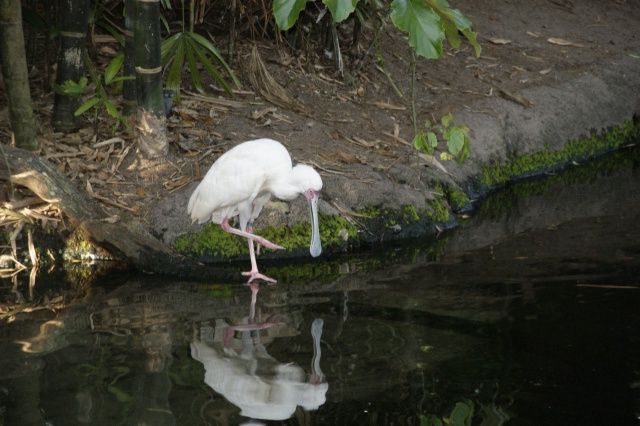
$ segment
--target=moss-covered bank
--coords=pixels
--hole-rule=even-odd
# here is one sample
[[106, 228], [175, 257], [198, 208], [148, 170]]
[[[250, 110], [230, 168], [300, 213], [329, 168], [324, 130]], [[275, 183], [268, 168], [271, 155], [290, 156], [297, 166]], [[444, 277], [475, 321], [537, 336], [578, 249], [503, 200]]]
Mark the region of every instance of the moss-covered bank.
[[504, 165], [491, 164], [483, 167], [481, 181], [481, 188], [477, 188], [479, 193], [485, 193], [490, 190], [516, 180], [541, 174], [560, 170], [568, 165], [577, 163], [594, 158], [617, 149], [640, 136], [640, 120], [628, 120], [619, 126], [614, 126], [600, 133], [592, 131], [590, 136], [567, 142], [562, 150], [552, 151], [548, 148], [535, 154], [529, 154], [517, 155]]
[[[458, 225], [452, 212], [461, 212], [471, 209], [470, 201], [466, 193], [450, 185], [434, 182], [433, 189], [442, 195], [428, 202], [428, 209], [419, 212], [412, 204], [396, 209], [390, 209], [371, 206], [359, 211], [352, 218], [320, 214], [320, 234], [325, 253], [343, 252], [356, 248], [386, 241], [420, 237], [433, 234]], [[640, 122], [627, 121], [600, 134], [594, 132], [587, 138], [567, 142], [561, 151], [546, 150], [537, 153], [516, 156], [506, 165], [489, 165], [484, 167], [479, 187], [469, 191], [472, 195], [482, 194], [520, 179], [560, 170], [570, 165], [574, 165], [615, 150], [640, 136]], [[210, 224], [197, 233], [186, 234], [176, 240], [175, 249], [182, 254], [206, 262], [224, 261], [249, 257], [246, 240], [224, 232], [217, 224]], [[262, 250], [261, 258], [287, 258], [307, 255], [310, 233], [310, 224], [298, 224], [292, 227], [269, 227], [256, 232], [262, 236], [287, 248], [283, 251]], [[527, 192], [539, 193], [541, 187], [546, 187], [544, 182], [529, 184]], [[594, 173], [585, 169], [582, 173], [590, 174]]]
[[[437, 199], [429, 202], [430, 209], [419, 211], [412, 205], [407, 205], [397, 209], [385, 209], [373, 206], [359, 211], [350, 218], [320, 214], [320, 233], [324, 253], [343, 252], [384, 241], [412, 238], [436, 233], [438, 229], [455, 227], [455, 220], [445, 199]], [[175, 242], [175, 249], [182, 254], [207, 262], [244, 258], [248, 256], [248, 247], [245, 239], [226, 233], [216, 224], [209, 224], [198, 233], [192, 233], [181, 236]], [[311, 229], [309, 224], [298, 224], [293, 227], [268, 227], [255, 232], [267, 239], [285, 247], [284, 251], [263, 250], [261, 258], [283, 258], [308, 255]]]

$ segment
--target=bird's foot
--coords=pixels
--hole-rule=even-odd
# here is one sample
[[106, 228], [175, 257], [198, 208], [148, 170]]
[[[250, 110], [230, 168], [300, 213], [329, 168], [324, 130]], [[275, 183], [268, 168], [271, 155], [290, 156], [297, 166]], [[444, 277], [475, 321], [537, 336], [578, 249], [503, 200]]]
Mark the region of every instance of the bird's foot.
[[284, 249], [284, 247], [273, 243], [269, 241], [262, 237], [256, 236], [253, 238], [254, 242], [266, 248], [275, 250], [280, 249]]
[[248, 276], [250, 277], [247, 283], [248, 284], [249, 284], [256, 279], [261, 279], [269, 283], [277, 283], [277, 280], [273, 279], [262, 274], [257, 271], [250, 271], [248, 272], [242, 272], [243, 277], [244, 276]]

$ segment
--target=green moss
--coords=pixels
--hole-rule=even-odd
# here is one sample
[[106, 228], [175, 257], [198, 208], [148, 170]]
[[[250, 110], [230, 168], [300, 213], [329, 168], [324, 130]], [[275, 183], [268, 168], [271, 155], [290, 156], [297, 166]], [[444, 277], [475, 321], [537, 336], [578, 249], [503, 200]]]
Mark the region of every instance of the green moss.
[[[179, 253], [197, 257], [231, 258], [248, 254], [248, 246], [245, 239], [236, 236], [223, 231], [218, 224], [209, 224], [199, 232], [180, 236], [175, 242], [174, 247]], [[310, 242], [311, 232], [310, 224], [297, 224], [294, 226], [268, 227], [255, 232], [268, 240], [294, 251], [300, 249], [308, 248]], [[358, 228], [342, 217], [319, 214], [320, 230], [321, 241], [324, 247], [344, 244], [346, 238], [347, 240], [357, 238]]]
[[175, 243], [175, 250], [181, 253], [200, 257], [207, 255], [215, 257], [234, 257], [248, 252], [246, 241], [221, 229], [220, 225], [214, 224], [209, 224], [203, 228], [200, 232], [184, 235], [178, 238]]
[[419, 220], [420, 218], [415, 208], [412, 204], [411, 204], [404, 206], [403, 211], [404, 211], [404, 215], [406, 220], [414, 221], [414, 222]]
[[343, 244], [345, 235], [350, 240], [358, 238], [358, 227], [347, 220], [342, 216], [338, 216], [319, 214], [320, 230], [321, 240], [324, 245], [339, 244]]
[[633, 138], [640, 136], [640, 124], [632, 121], [626, 121], [620, 126], [616, 126], [601, 134], [592, 131], [590, 137], [568, 142], [561, 151], [551, 151], [547, 146], [545, 151], [530, 155], [526, 154], [514, 157], [509, 163], [503, 166], [496, 165], [483, 167], [482, 183], [488, 188], [504, 184], [516, 178], [534, 174], [546, 170], [554, 169], [575, 161], [580, 161], [619, 147]]
[[447, 198], [450, 204], [454, 210], [458, 210], [463, 208], [467, 204], [471, 201], [463, 190], [457, 189], [448, 188], [447, 194]]
[[358, 210], [357, 209], [357, 213], [367, 219], [375, 219], [379, 218], [382, 212], [381, 212], [380, 208], [379, 208], [375, 206], [369, 206], [362, 209]]
[[470, 200], [464, 191], [460, 189], [449, 186], [443, 186], [443, 183], [437, 182], [433, 184], [433, 189], [435, 190], [444, 196], [449, 204], [452, 208], [452, 210], [457, 211], [463, 208]]
[[[321, 243], [327, 252], [341, 251], [347, 246], [357, 246], [365, 242], [377, 241], [381, 235], [387, 235], [391, 238], [416, 236], [424, 232], [425, 223], [431, 220], [435, 222], [449, 222], [450, 215], [445, 202], [435, 201], [428, 211], [420, 212], [412, 205], [406, 205], [398, 209], [381, 209], [375, 206], [366, 208], [356, 212], [357, 225], [340, 216], [319, 214]], [[218, 224], [210, 224], [197, 233], [183, 235], [176, 240], [174, 247], [180, 253], [196, 258], [227, 259], [245, 256], [249, 253], [245, 239], [224, 232]], [[277, 244], [284, 246], [289, 251], [307, 250], [310, 242], [311, 229], [309, 224], [298, 224], [294, 226], [269, 227], [255, 231], [257, 234]], [[305, 277], [310, 275], [304, 272]]]
[[600, 175], [613, 173], [618, 170], [632, 169], [640, 158], [640, 149], [618, 151], [605, 157], [573, 167], [568, 168], [561, 173], [548, 175], [541, 179], [519, 181], [493, 194], [485, 199], [479, 207], [486, 217], [495, 217], [505, 209], [515, 204], [518, 200], [535, 196], [543, 196], [553, 190], [557, 185], [562, 184], [568, 186], [587, 183], [598, 179]]
[[450, 212], [445, 203], [441, 198], [437, 198], [428, 202], [428, 204], [432, 207], [433, 211], [427, 212], [428, 217], [435, 223], [441, 223], [448, 222], [450, 217]]

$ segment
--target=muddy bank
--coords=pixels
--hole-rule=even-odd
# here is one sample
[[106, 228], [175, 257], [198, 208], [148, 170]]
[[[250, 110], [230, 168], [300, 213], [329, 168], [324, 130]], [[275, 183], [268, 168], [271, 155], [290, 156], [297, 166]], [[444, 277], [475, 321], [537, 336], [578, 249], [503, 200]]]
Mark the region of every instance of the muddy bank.
[[[470, 201], [486, 195], [492, 190], [523, 178], [559, 171], [568, 166], [575, 168], [587, 161], [633, 142], [640, 132], [639, 124], [634, 119], [640, 111], [640, 97], [628, 94], [640, 93], [640, 60], [627, 56], [615, 61], [594, 65], [589, 73], [552, 87], [538, 87], [521, 92], [533, 104], [527, 108], [505, 99], [493, 97], [471, 104], [456, 117], [471, 128], [473, 150], [471, 158], [461, 164], [447, 162], [448, 175], [433, 167], [417, 166], [414, 156], [385, 169], [362, 164], [342, 165], [349, 173], [322, 173], [325, 184], [320, 209], [323, 216], [323, 241], [328, 253], [380, 242], [434, 234], [457, 225], [456, 215], [473, 207]], [[202, 239], [202, 226], [192, 225], [181, 211], [196, 184], [159, 204], [153, 222], [155, 232], [181, 252], [205, 261], [222, 260], [229, 257], [246, 257], [243, 241], [219, 243], [226, 238], [215, 226], [205, 226], [206, 241], [215, 241], [216, 249], [210, 250]], [[308, 221], [307, 208], [301, 199], [290, 203], [275, 201], [267, 205], [259, 220], [257, 229], [262, 232], [284, 227], [290, 229]], [[264, 258], [305, 256], [307, 227], [301, 233], [290, 235], [295, 241], [287, 241], [285, 235], [269, 234], [291, 250], [284, 252], [263, 254]]]
[[[245, 140], [267, 137], [284, 142], [295, 160], [313, 164], [323, 176], [324, 186], [320, 209], [325, 224], [323, 244], [334, 251], [374, 242], [432, 234], [457, 224], [455, 213], [471, 208], [469, 201], [509, 182], [563, 168], [616, 149], [640, 133], [634, 119], [640, 112], [640, 41], [632, 28], [640, 18], [640, 7], [626, 2], [605, 3], [577, 1], [560, 5], [544, 0], [522, 3], [475, 1], [460, 6], [472, 19], [483, 48], [482, 56], [477, 60], [468, 46], [458, 51], [447, 48], [439, 61], [418, 61], [415, 97], [418, 123], [436, 119], [451, 111], [457, 122], [471, 128], [472, 156], [462, 164], [445, 163], [448, 174], [419, 162], [413, 149], [401, 141], [411, 141], [413, 132], [410, 109], [410, 53], [401, 34], [392, 29], [382, 43], [385, 66], [403, 95], [395, 94], [385, 76], [365, 66], [352, 85], [341, 83], [330, 63], [312, 66], [298, 56], [298, 67], [283, 66], [283, 53], [268, 44], [260, 44], [260, 53], [272, 74], [310, 111], [307, 116], [281, 110], [259, 121], [251, 114], [269, 105], [239, 107], [216, 123], [216, 135], [205, 147], [220, 147], [221, 152]], [[213, 229], [190, 224], [184, 209], [195, 186], [195, 182], [170, 197], [163, 197], [151, 207], [148, 218], [154, 234], [184, 253], [206, 260], [245, 256], [244, 242], [231, 243]], [[305, 255], [305, 226], [290, 236], [273, 229], [294, 228], [309, 221], [303, 199], [288, 204], [277, 202], [268, 205], [255, 225], [292, 250], [284, 256]], [[210, 157], [198, 166], [208, 168], [216, 157]], [[240, 63], [238, 73], [242, 79], [247, 73]]]

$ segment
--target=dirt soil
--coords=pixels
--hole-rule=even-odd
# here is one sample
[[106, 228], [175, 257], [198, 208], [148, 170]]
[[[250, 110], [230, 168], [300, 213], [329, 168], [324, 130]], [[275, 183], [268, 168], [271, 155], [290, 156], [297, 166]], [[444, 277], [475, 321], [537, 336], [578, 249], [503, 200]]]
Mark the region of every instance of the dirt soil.
[[[345, 25], [340, 34], [347, 78], [340, 77], [335, 61], [313, 46], [294, 55], [285, 43], [258, 41], [258, 51], [270, 74], [304, 106], [305, 112], [294, 112], [263, 101], [252, 90], [249, 80], [249, 61], [252, 44], [241, 39], [236, 42], [234, 68], [243, 85], [233, 100], [212, 89], [221, 99], [209, 100], [195, 94], [185, 78], [186, 92], [168, 120], [169, 137], [172, 142], [170, 157], [164, 161], [149, 162], [127, 147], [129, 136], [120, 135], [126, 142], [108, 143], [90, 156], [78, 163], [54, 154], [84, 149], [73, 146], [74, 137], [88, 146], [113, 138], [108, 127], [95, 138], [90, 129], [75, 136], [55, 135], [47, 127], [52, 102], [39, 110], [43, 123], [44, 152], [84, 188], [89, 176], [90, 190], [114, 215], [134, 215], [156, 235], [171, 244], [180, 234], [197, 231], [200, 226], [191, 224], [186, 212], [187, 201], [198, 180], [218, 156], [239, 142], [259, 138], [274, 138], [286, 145], [295, 161], [311, 164], [321, 173], [324, 183], [320, 212], [344, 216], [364, 207], [397, 208], [411, 203], [418, 210], [429, 210], [428, 201], [441, 195], [432, 188], [435, 181], [470, 190], [479, 177], [483, 165], [502, 164], [515, 155], [562, 148], [564, 142], [630, 119], [640, 111], [640, 3], [630, 0], [476, 0], [453, 5], [470, 18], [483, 50], [479, 59], [466, 41], [458, 51], [446, 44], [441, 60], [418, 59], [415, 94], [418, 123], [434, 121], [451, 111], [457, 123], [471, 128], [472, 156], [461, 165], [445, 162], [447, 174], [417, 158], [415, 150], [407, 144], [414, 137], [411, 116], [411, 52], [402, 33], [390, 25], [379, 40], [385, 68], [400, 93], [394, 89], [376, 61], [376, 48], [368, 49], [373, 39], [373, 28], [365, 28], [357, 46], [350, 43], [352, 25]], [[257, 226], [288, 224], [308, 220], [303, 199], [291, 204], [290, 214], [280, 214], [277, 202], [265, 209]], [[226, 46], [226, 39], [220, 38], [216, 45]]]

